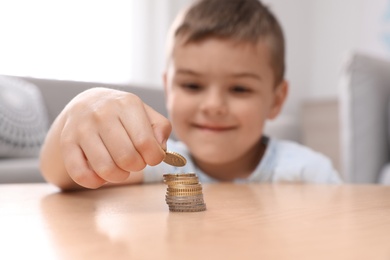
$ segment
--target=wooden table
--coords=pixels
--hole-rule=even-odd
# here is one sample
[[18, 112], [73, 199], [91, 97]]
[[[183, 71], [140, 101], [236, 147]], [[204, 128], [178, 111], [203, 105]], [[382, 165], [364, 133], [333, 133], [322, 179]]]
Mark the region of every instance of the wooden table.
[[227, 184], [203, 184], [204, 199], [208, 208], [206, 212], [186, 213], [169, 212], [165, 199], [166, 186], [162, 184], [154, 185], [143, 185], [109, 188], [68, 193], [59, 193], [57, 189], [47, 184], [0, 185], [0, 259], [185, 259], [344, 259], [362, 259], [367, 260], [390, 259], [390, 187], [376, 186], [340, 186], [285, 184]]

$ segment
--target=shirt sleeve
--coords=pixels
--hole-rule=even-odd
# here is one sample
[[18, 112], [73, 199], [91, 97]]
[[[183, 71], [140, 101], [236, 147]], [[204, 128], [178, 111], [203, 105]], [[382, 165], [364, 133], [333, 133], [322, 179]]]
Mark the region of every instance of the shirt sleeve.
[[303, 167], [302, 172], [301, 170], [302, 176], [302, 180], [306, 182], [313, 183], [336, 184], [341, 184], [342, 182], [338, 172], [334, 169], [332, 163], [329, 159], [324, 156], [315, 157]]

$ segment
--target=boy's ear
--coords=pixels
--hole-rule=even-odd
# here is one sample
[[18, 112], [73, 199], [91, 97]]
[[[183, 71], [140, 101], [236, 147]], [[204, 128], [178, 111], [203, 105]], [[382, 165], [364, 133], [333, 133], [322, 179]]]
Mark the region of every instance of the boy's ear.
[[284, 104], [287, 96], [288, 94], [288, 82], [285, 80], [283, 80], [274, 90], [274, 98], [272, 106], [270, 112], [268, 116], [268, 119], [272, 119], [276, 118], [281, 111]]

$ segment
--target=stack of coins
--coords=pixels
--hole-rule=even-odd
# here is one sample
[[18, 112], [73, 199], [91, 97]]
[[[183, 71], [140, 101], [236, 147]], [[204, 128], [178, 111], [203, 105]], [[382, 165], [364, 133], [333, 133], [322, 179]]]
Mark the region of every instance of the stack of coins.
[[206, 206], [203, 199], [202, 187], [195, 173], [181, 173], [179, 174], [164, 174], [164, 181], [168, 186], [166, 196], [166, 201], [169, 207], [169, 211], [180, 212], [197, 212], [206, 210]]

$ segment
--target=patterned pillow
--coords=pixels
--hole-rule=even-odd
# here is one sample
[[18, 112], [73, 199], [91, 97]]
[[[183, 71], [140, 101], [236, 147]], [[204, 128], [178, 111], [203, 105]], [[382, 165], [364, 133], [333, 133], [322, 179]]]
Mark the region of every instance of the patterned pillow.
[[45, 137], [48, 127], [48, 117], [46, 109], [43, 102], [43, 99], [39, 90], [36, 86], [20, 79], [3, 76], [0, 76], [0, 157], [4, 158], [17, 157], [33, 157], [38, 156], [40, 148]]

